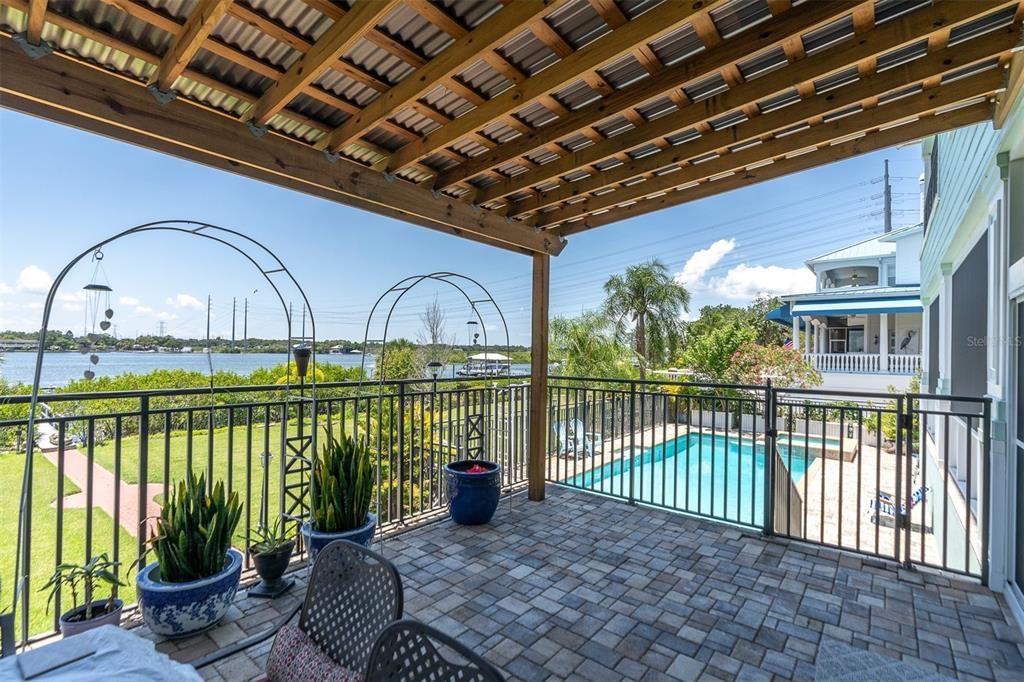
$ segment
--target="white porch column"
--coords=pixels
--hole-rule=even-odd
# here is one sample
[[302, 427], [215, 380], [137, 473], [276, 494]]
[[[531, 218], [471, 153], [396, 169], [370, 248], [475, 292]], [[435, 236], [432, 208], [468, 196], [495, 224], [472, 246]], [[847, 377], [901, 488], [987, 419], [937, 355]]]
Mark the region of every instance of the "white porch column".
[[811, 353], [812, 351], [812, 335], [813, 326], [810, 317], [804, 317], [805, 329], [805, 340], [806, 352]]
[[879, 317], [879, 353], [880, 371], [884, 373], [888, 373], [888, 340], [889, 336], [888, 323], [888, 313], [881, 313]]
[[938, 364], [939, 374], [936, 387], [936, 393], [948, 395], [951, 391], [952, 348], [952, 307], [953, 289], [952, 278], [952, 263], [943, 263], [941, 267], [942, 275], [942, 288], [940, 296], [939, 315], [939, 360]]
[[799, 317], [794, 315], [792, 318], [792, 345], [793, 349], [799, 351], [800, 349], [799, 326]]

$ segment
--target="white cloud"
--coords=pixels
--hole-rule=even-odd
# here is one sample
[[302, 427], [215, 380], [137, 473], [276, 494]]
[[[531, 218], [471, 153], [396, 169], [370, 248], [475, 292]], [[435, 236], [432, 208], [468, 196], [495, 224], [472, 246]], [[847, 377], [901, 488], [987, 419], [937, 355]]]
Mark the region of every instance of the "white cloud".
[[153, 308], [148, 306], [138, 305], [135, 308], [135, 312], [147, 314], [153, 313]]
[[804, 267], [794, 268], [740, 264], [730, 269], [725, 276], [713, 279], [709, 284], [709, 289], [721, 297], [736, 300], [751, 300], [760, 294], [781, 295], [814, 291], [815, 281], [814, 274]]
[[56, 298], [60, 301], [70, 303], [78, 303], [87, 300], [87, 295], [85, 291], [78, 290], [78, 291], [70, 292], [58, 291]]
[[62, 309], [66, 311], [73, 312], [80, 312], [83, 310], [83, 306], [79, 303], [66, 302], [61, 305]]
[[695, 288], [699, 286], [706, 273], [719, 263], [723, 257], [732, 251], [736, 245], [735, 238], [717, 240], [707, 248], [698, 250], [691, 255], [684, 265], [682, 270], [675, 275], [675, 281], [688, 287]]
[[13, 293], [14, 289], [5, 283], [0, 282], [0, 294], [8, 294]]
[[177, 318], [177, 314], [166, 312], [167, 311], [162, 311], [155, 314], [154, 317], [159, 320], [164, 320], [169, 321]]
[[205, 307], [203, 303], [193, 296], [183, 293], [179, 293], [174, 296], [167, 299], [166, 303], [177, 308], [187, 308], [202, 309]]
[[35, 265], [29, 265], [22, 269], [19, 274], [16, 284], [18, 290], [38, 292], [44, 292], [48, 291], [53, 281], [48, 272]]
[[140, 304], [140, 300], [138, 298], [127, 296], [123, 296], [119, 298], [119, 303], [123, 305], [132, 305], [137, 306]]

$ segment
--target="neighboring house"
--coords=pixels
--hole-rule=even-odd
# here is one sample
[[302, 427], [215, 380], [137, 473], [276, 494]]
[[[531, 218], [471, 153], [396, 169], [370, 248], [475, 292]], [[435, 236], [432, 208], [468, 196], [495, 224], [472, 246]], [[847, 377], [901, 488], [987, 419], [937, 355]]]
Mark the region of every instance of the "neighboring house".
[[782, 296], [785, 305], [769, 314], [769, 319], [791, 327], [794, 344], [822, 375], [824, 389], [885, 392], [890, 386], [905, 390], [921, 365], [921, 328], [922, 310], [919, 287], [919, 259], [922, 231], [920, 224], [891, 231], [808, 260], [806, 265], [816, 276], [816, 292]]
[[[924, 160], [924, 236], [921, 257], [921, 295], [924, 306], [922, 389], [929, 394], [957, 396], [989, 396], [992, 401], [989, 426], [992, 440], [989, 457], [983, 456], [982, 418], [949, 417], [962, 437], [951, 434], [945, 443], [934, 423], [926, 425], [925, 449], [939, 471], [946, 470], [955, 522], [985, 529], [984, 508], [989, 508], [989, 583], [993, 590], [1004, 591], [1020, 622], [1024, 623], [1024, 406], [1024, 196], [1024, 106], [1019, 99], [1011, 109], [1001, 105], [996, 117], [1003, 124], [997, 129], [990, 121], [927, 138], [922, 145]], [[922, 401], [926, 408], [952, 406], [969, 415], [972, 410], [965, 401], [935, 399]], [[1011, 79], [1022, 79], [1023, 60], [1008, 74]]]

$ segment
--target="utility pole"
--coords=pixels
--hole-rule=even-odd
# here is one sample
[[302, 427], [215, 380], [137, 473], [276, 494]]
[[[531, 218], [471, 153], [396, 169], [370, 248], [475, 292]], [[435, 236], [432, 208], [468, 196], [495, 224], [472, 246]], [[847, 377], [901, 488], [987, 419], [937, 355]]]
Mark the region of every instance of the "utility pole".
[[212, 297], [208, 294], [207, 314], [206, 321], [206, 344], [208, 350], [212, 350], [210, 338], [210, 325], [211, 319], [212, 301]]
[[244, 300], [243, 325], [243, 348], [247, 353], [248, 347], [247, 322], [248, 308], [248, 302], [247, 297]]
[[892, 195], [889, 170], [889, 161], [887, 158], [884, 163], [884, 207], [883, 211], [884, 215], [884, 233], [890, 233], [892, 229]]
[[236, 298], [233, 297], [232, 304], [232, 327], [231, 346], [231, 350], [234, 351], [235, 349], [235, 341], [236, 319]]
[[165, 328], [166, 322], [161, 320], [159, 323], [159, 330], [158, 335], [160, 336], [164, 336], [165, 334], [166, 326]]

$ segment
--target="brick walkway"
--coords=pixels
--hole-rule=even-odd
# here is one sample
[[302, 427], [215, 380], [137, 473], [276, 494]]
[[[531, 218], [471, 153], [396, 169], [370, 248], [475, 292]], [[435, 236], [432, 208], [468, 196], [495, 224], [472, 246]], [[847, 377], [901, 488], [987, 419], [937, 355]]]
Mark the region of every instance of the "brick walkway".
[[[903, 570], [892, 564], [760, 537], [726, 526], [553, 487], [546, 504], [516, 499], [512, 513], [504, 502], [491, 525], [477, 528], [457, 527], [446, 521], [386, 541], [383, 553], [397, 565], [404, 582], [407, 614], [435, 625], [481, 651], [513, 679], [533, 680], [702, 679], [813, 679], [816, 657], [823, 640], [836, 640], [941, 674], [964, 679], [1024, 679], [1024, 639], [1012, 623], [1003, 598], [976, 584], [928, 572]], [[240, 597], [227, 622], [212, 632], [183, 641], [158, 643], [159, 648], [187, 662], [264, 628], [301, 595], [301, 584], [287, 600], [270, 603]], [[201, 671], [210, 679], [247, 679], [262, 670], [270, 640]]]

